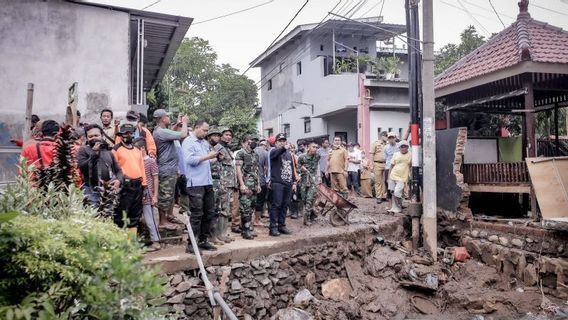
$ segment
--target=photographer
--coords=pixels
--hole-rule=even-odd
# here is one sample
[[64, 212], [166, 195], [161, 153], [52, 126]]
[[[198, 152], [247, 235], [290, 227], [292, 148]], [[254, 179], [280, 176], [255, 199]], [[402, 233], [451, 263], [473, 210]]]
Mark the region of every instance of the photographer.
[[112, 189], [117, 193], [123, 180], [122, 172], [108, 145], [102, 141], [102, 128], [95, 124], [85, 127], [86, 144], [80, 147], [77, 154], [77, 161], [82, 177], [86, 203], [94, 207], [99, 207], [101, 199], [100, 189], [104, 183], [109, 182]]

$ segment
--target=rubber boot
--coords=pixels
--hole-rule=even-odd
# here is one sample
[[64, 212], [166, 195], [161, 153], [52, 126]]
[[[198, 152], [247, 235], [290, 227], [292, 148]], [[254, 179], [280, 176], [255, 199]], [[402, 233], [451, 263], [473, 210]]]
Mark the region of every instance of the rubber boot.
[[394, 214], [402, 212], [401, 203], [401, 198], [395, 197], [393, 194], [392, 201], [392, 206], [389, 212]]
[[131, 227], [127, 229], [127, 232], [128, 240], [132, 240], [136, 238], [137, 234], [137, 227]]
[[228, 232], [229, 223], [228, 219], [229, 218], [222, 215], [219, 216], [217, 227], [216, 230], [216, 235], [218, 239], [226, 243], [232, 242], [233, 240], [232, 238], [228, 236], [227, 232]]
[[254, 237], [252, 233], [252, 224], [251, 217], [249, 216], [242, 216], [241, 219], [241, 236], [245, 239], [250, 240], [254, 239]]
[[312, 222], [311, 211], [307, 210], [304, 210], [303, 221], [304, 219], [304, 225], [309, 226], [313, 223]]

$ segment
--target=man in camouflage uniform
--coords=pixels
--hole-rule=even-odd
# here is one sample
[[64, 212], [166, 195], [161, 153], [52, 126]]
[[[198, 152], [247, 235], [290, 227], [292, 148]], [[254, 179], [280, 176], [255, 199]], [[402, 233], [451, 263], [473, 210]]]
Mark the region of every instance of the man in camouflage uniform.
[[[219, 238], [219, 234], [216, 234], [215, 230], [217, 230], [219, 222], [220, 209], [221, 195], [222, 191], [221, 182], [222, 166], [221, 162], [222, 156], [220, 152], [216, 159], [212, 160], [211, 164], [212, 186], [214, 195], [215, 203], [215, 215], [212, 220], [211, 227], [211, 234], [212, 236], [210, 240], [213, 244], [220, 245], [224, 244], [223, 240]], [[217, 127], [211, 127], [207, 135], [207, 139], [209, 143], [210, 147], [210, 151], [218, 151], [223, 147], [219, 144], [221, 133]]]
[[301, 191], [301, 197], [304, 203], [304, 225], [310, 226], [314, 218], [313, 206], [317, 190], [317, 185], [320, 183], [318, 173], [319, 175], [319, 163], [320, 157], [317, 152], [317, 146], [314, 142], [308, 143], [307, 151], [299, 157], [298, 164], [300, 171], [301, 179], [300, 183]]
[[239, 184], [240, 198], [241, 232], [242, 237], [249, 240], [254, 238], [252, 227], [252, 217], [254, 213], [257, 195], [261, 190], [259, 178], [258, 155], [253, 151], [256, 146], [255, 138], [251, 135], [245, 135], [242, 140], [242, 149], [238, 151], [235, 157], [236, 171]]
[[228, 141], [232, 138], [232, 132], [229, 128], [223, 127], [219, 129], [221, 137], [219, 144], [215, 145], [214, 149], [219, 151], [220, 176], [219, 187], [219, 191], [216, 198], [216, 209], [219, 215], [218, 221], [212, 233], [217, 239], [226, 242], [230, 242], [234, 240], [228, 235], [229, 219], [231, 216], [231, 203], [233, 198], [233, 194], [238, 186], [237, 183], [236, 173], [233, 161], [233, 157], [229, 147]]

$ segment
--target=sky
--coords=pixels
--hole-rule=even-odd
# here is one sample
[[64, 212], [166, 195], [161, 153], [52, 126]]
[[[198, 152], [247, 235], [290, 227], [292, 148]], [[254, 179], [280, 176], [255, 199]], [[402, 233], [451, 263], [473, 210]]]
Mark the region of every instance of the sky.
[[[286, 25], [306, 0], [120, 0], [89, 0], [94, 2], [139, 9], [152, 5], [145, 10], [194, 18], [194, 23], [189, 29], [187, 37], [197, 36], [208, 40], [218, 55], [218, 63], [228, 63], [240, 70], [244, 71], [252, 60], [262, 53]], [[459, 43], [459, 35], [469, 25], [474, 25], [480, 34], [487, 36], [505, 29], [491, 7], [491, 2], [505, 26], [509, 26], [515, 19], [518, 12], [518, 0], [434, 0], [434, 34], [435, 48], [438, 49], [448, 43]], [[342, 0], [335, 12], [343, 13], [359, 4], [363, 6], [351, 17], [356, 18], [367, 16], [379, 16], [382, 7], [382, 15], [386, 23], [405, 24], [404, 0]], [[568, 30], [568, 0], [530, 0], [529, 12], [533, 18]], [[339, 0], [310, 0], [305, 7], [286, 30], [285, 34], [299, 24], [320, 22]], [[265, 4], [247, 11], [204, 23], [198, 22], [255, 6]], [[260, 69], [254, 68], [247, 71], [247, 75], [256, 81], [260, 79]]]

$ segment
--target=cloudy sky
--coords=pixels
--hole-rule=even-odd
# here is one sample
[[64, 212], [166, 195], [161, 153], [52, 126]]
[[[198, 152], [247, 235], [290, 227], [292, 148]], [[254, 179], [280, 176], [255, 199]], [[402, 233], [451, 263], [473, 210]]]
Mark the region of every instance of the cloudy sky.
[[[290, 20], [299, 8], [304, 4], [305, 0], [91, 0], [89, 1], [139, 9], [152, 5], [146, 10], [194, 18], [194, 24], [189, 29], [187, 37], [197, 36], [207, 39], [218, 54], [220, 63], [228, 63], [244, 72], [249, 63], [266, 48]], [[469, 25], [474, 25], [480, 33], [487, 36], [504, 28], [491, 6], [491, 2], [506, 27], [513, 22], [518, 12], [517, 0], [451, 0], [434, 0], [434, 26], [436, 50], [446, 44], [459, 42], [459, 33]], [[363, 5], [352, 17], [357, 18], [364, 16], [378, 16], [381, 11], [385, 22], [405, 24], [404, 0], [342, 0], [335, 12], [344, 13], [358, 5]], [[531, 0], [529, 10], [533, 18], [568, 30], [568, 0]], [[310, 0], [306, 6], [287, 30], [288, 31], [299, 24], [319, 22], [339, 0]], [[223, 18], [203, 23], [199, 22], [258, 5], [259, 7]], [[251, 69], [246, 74], [255, 80], [261, 79], [259, 69]]]

